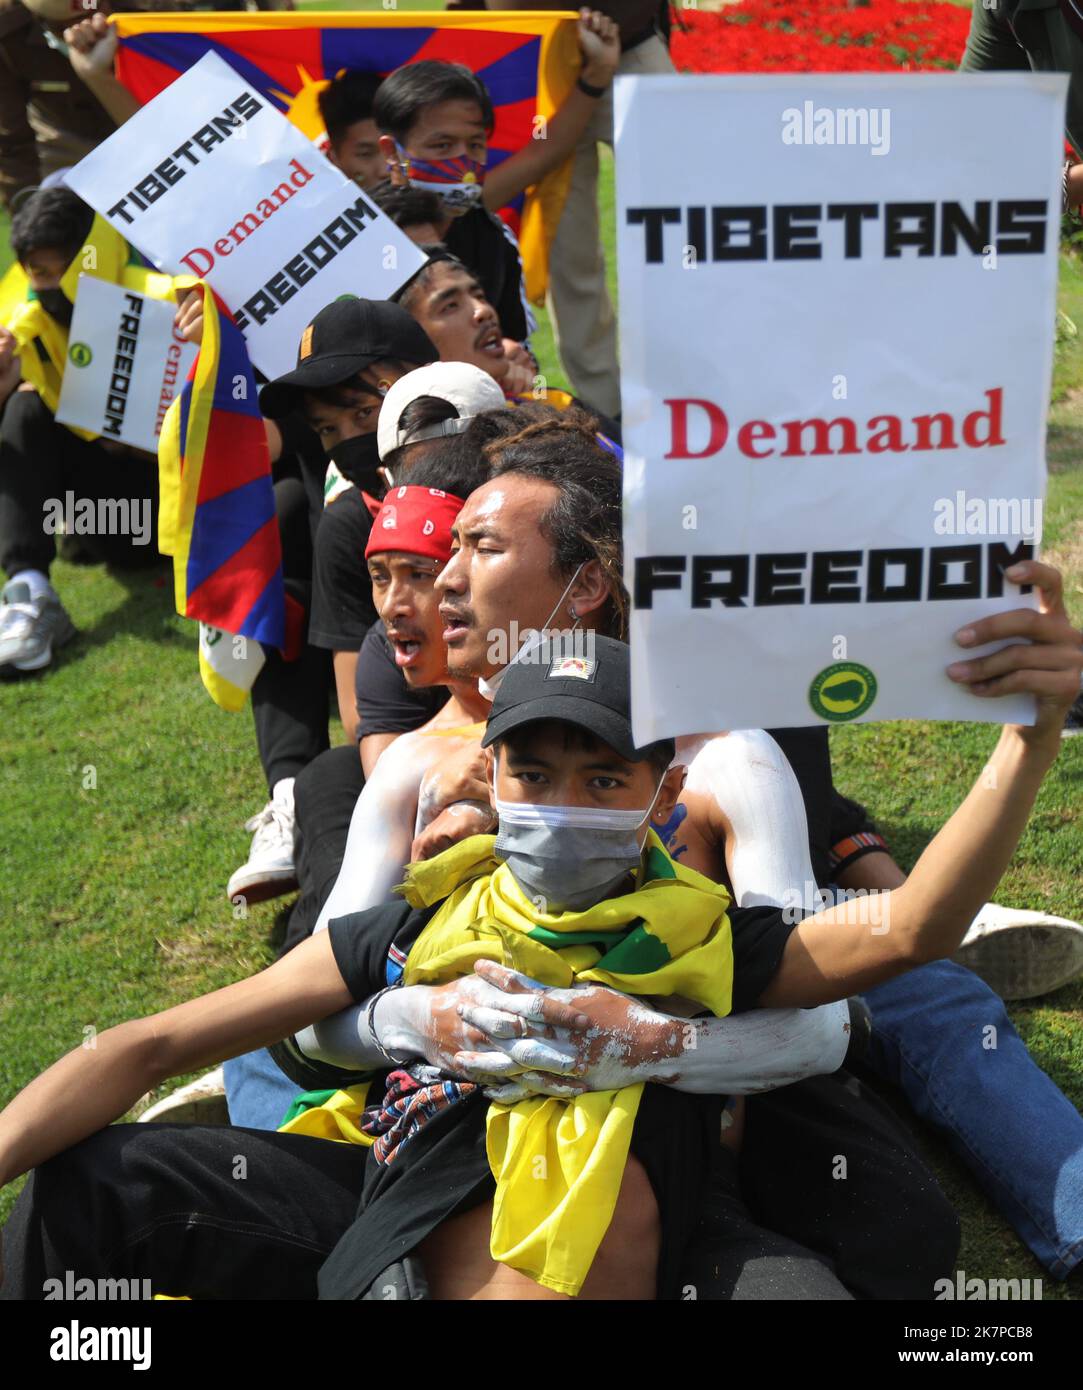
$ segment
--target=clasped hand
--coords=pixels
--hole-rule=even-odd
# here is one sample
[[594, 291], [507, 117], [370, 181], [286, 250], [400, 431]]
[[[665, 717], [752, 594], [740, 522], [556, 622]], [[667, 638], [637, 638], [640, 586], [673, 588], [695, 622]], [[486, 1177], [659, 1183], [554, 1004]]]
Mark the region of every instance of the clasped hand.
[[668, 1080], [669, 1062], [681, 1054], [682, 1026], [617, 991], [596, 984], [553, 989], [495, 962], [480, 959], [475, 965], [475, 974], [429, 990], [411, 1010], [415, 1044], [430, 1062], [455, 1075], [483, 1086], [491, 1099], [509, 1103], [536, 1094], [569, 1097], [586, 1091], [618, 1088], [644, 1079]]

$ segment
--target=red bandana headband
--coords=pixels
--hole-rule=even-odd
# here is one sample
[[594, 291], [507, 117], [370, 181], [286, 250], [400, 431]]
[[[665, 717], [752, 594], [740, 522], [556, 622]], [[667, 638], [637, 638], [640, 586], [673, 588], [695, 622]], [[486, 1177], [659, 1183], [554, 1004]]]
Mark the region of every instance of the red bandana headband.
[[394, 488], [386, 495], [375, 517], [365, 551], [366, 559], [378, 553], [399, 552], [427, 557], [446, 563], [451, 553], [451, 525], [464, 504], [462, 499], [438, 489], [407, 485]]

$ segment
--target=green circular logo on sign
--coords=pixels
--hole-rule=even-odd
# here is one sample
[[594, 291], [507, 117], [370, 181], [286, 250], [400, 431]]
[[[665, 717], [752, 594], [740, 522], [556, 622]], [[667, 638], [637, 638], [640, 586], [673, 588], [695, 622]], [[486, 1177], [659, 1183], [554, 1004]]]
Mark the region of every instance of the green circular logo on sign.
[[868, 667], [856, 662], [843, 661], [827, 667], [815, 677], [808, 691], [809, 703], [816, 714], [831, 721], [839, 722], [854, 719], [868, 710], [876, 698], [878, 687], [875, 675]]
[[81, 367], [85, 367], [89, 365], [92, 360], [92, 352], [89, 346], [84, 343], [72, 343], [69, 349], [69, 357], [74, 366]]

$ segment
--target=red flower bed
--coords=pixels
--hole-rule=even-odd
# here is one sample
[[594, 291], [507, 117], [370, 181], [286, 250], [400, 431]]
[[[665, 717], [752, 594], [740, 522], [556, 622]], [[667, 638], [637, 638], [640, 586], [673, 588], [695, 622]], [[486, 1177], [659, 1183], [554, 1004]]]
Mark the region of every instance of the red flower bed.
[[814, 72], [889, 71], [956, 68], [963, 52], [970, 22], [970, 9], [937, 0], [874, 0], [851, 7], [843, 0], [746, 0], [716, 13], [684, 8], [675, 13], [671, 53], [678, 69], [693, 72]]

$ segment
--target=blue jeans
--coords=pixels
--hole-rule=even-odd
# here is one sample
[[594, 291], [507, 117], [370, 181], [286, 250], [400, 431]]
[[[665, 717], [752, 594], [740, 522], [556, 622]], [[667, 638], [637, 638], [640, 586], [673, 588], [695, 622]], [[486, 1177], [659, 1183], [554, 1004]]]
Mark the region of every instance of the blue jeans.
[[236, 1126], [266, 1130], [276, 1130], [302, 1088], [285, 1076], [264, 1048], [228, 1061], [223, 1065], [227, 1102], [231, 1123]]
[[864, 996], [874, 1020], [869, 1063], [883, 1077], [901, 1087], [914, 1111], [941, 1131], [1041, 1262], [1055, 1278], [1064, 1279], [1083, 1257], [1083, 1117], [1031, 1058], [998, 997], [973, 972], [948, 960], [925, 965], [867, 991]]

